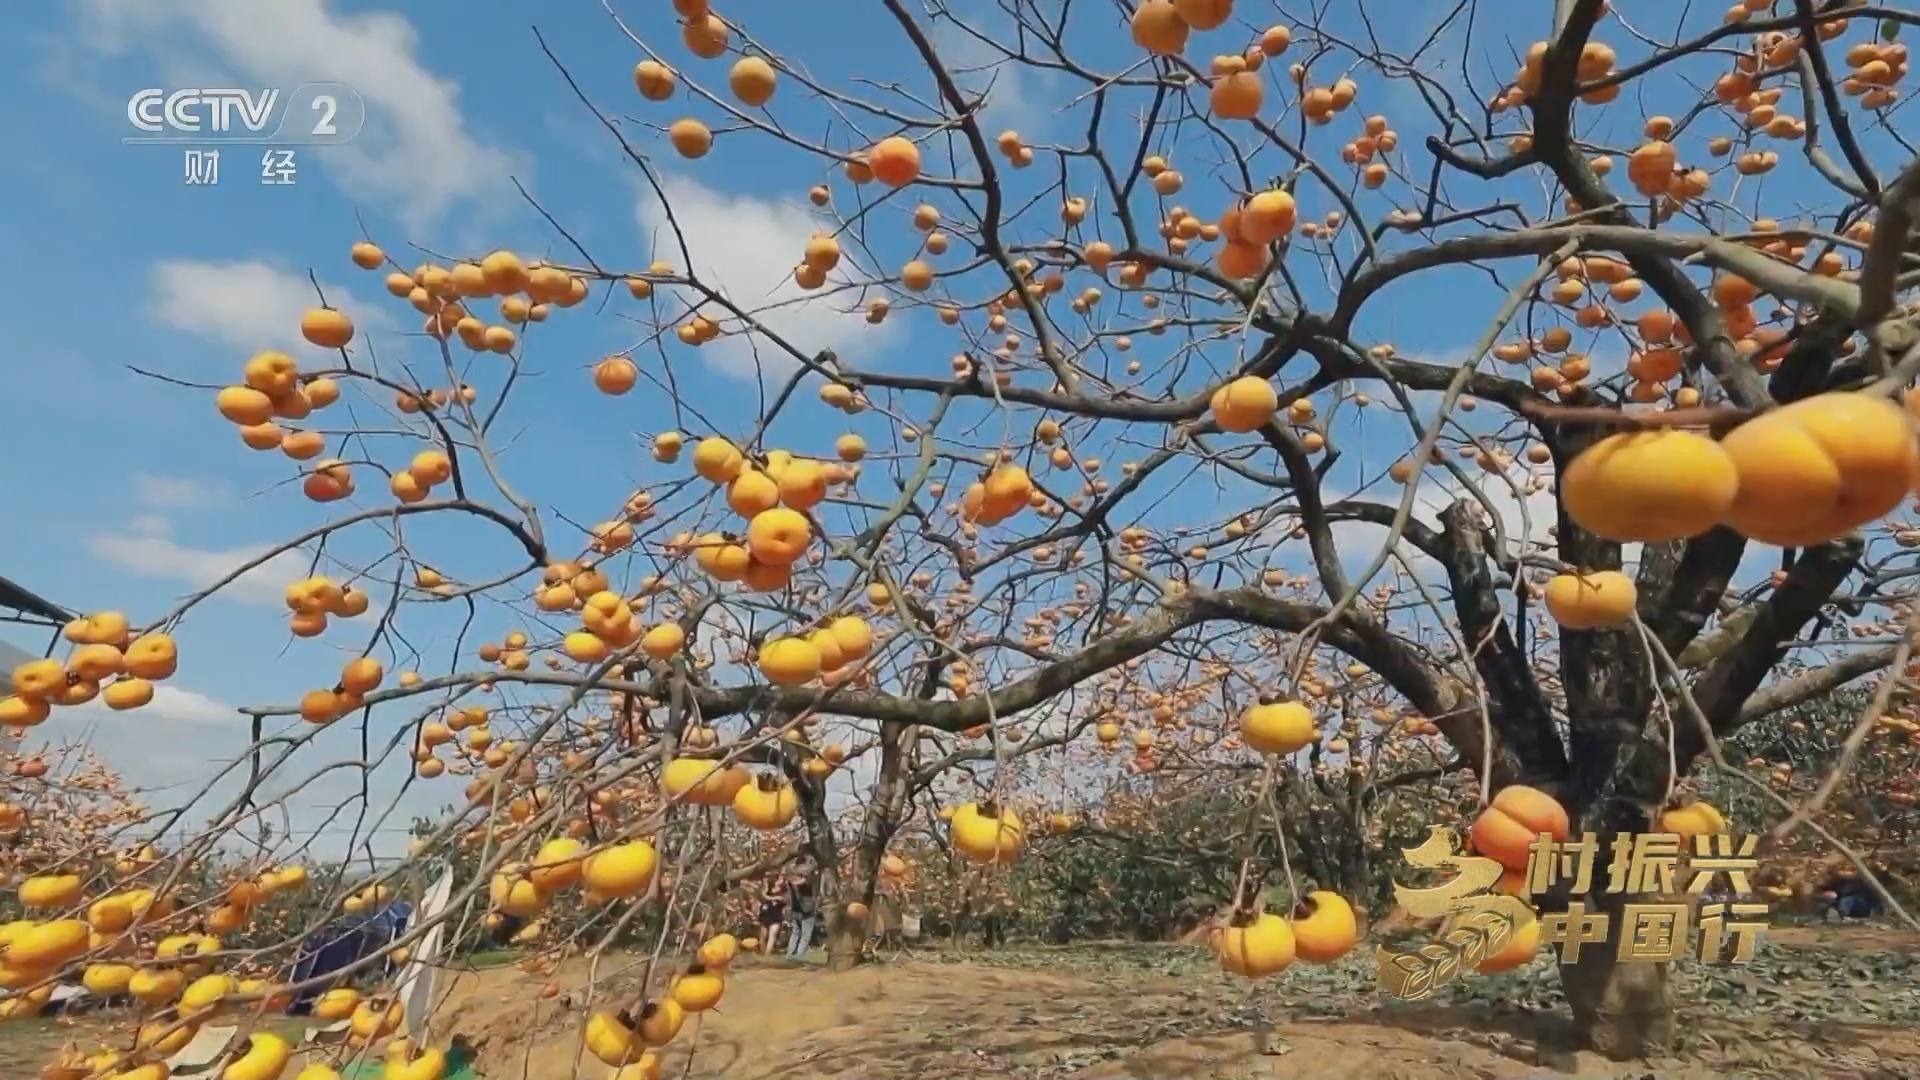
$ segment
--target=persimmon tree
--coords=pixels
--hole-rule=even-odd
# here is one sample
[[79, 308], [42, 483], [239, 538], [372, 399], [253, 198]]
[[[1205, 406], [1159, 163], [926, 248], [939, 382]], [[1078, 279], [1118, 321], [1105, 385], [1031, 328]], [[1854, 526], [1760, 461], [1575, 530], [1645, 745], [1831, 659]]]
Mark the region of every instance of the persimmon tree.
[[[1867, 862], [1867, 868], [1901, 905], [1911, 905], [1918, 897], [1913, 833], [1920, 820], [1915, 807], [1920, 798], [1913, 789], [1914, 759], [1920, 748], [1910, 739], [1908, 703], [1892, 699], [1883, 710], [1875, 710], [1869, 697], [1859, 690], [1849, 690], [1802, 705], [1744, 730], [1726, 745], [1726, 754], [1777, 793], [1797, 803], [1819, 799], [1827, 812], [1821, 817], [1825, 828]], [[1770, 897], [1807, 902], [1826, 886], [1833, 873], [1854, 873], [1850, 860], [1817, 835], [1804, 832], [1784, 837], [1768, 868], [1801, 872], [1775, 874]], [[1777, 818], [1774, 801], [1751, 785], [1711, 775], [1702, 778], [1701, 793], [1717, 805], [1726, 805], [1728, 819], [1757, 832]], [[1850, 751], [1849, 735], [1861, 715], [1877, 716], [1878, 736]]]
[[[1241, 0], [1005, 7], [993, 20], [877, 0], [908, 69], [886, 84], [825, 78], [835, 59], [793, 57], [704, 0], [676, 0], [610, 23], [635, 49], [631, 96], [614, 102], [537, 35], [560, 89], [604, 129], [665, 223], [632, 266], [577, 241], [565, 209], [527, 200], [552, 230], [551, 249], [398, 256], [407, 238], [360, 238], [344, 256], [381, 278], [410, 334], [369, 334], [370, 319], [320, 294], [294, 332], [335, 357], [316, 367], [268, 342], [204, 394], [252, 452], [273, 456], [324, 519], [142, 626], [106, 611], [69, 626], [70, 652], [16, 669], [0, 722], [31, 727], [89, 699], [138, 710], [172, 671], [208, 596], [291, 550], [313, 566], [285, 589], [292, 636], [354, 643], [337, 679], [253, 708], [246, 791], [196, 834], [178, 813], [153, 815], [143, 897], [105, 870], [12, 940], [10, 1005], [117, 940], [161, 945], [141, 969], [144, 1035], [108, 1051], [136, 1065], [219, 1009], [298, 988], [180, 987], [169, 974], [227, 963], [283, 981], [291, 945], [224, 950], [213, 935], [295, 880], [269, 853], [222, 894], [170, 897], [167, 871], [263, 814], [262, 785], [342, 725], [361, 729], [362, 755], [314, 773], [404, 762], [412, 783], [445, 785], [456, 810], [417, 839], [416, 858], [462, 850], [451, 920], [559, 918], [539, 949], [602, 951], [640, 921], [655, 933], [638, 992], [588, 1002], [582, 1052], [648, 1077], [688, 1011], [712, 1007], [738, 940], [719, 932], [745, 882], [807, 849], [824, 869], [837, 957], [854, 953], [873, 897], [908, 868], [888, 845], [921, 812], [990, 880], [1043, 825], [1069, 843], [1110, 771], [1243, 787], [1256, 811], [1314, 784], [1378, 850], [1367, 807], [1395, 782], [1466, 779], [1477, 847], [1512, 864], [1515, 830], [1712, 830], [1723, 816], [1683, 797], [1697, 765], [1769, 793], [1782, 838], [1820, 826], [1834, 787], [1791, 797], [1725, 759], [1718, 740], [1868, 676], [1882, 676], [1832, 775], [1906, 733], [1912, 527], [1900, 520], [1920, 459], [1903, 396], [1920, 367], [1907, 261], [1920, 176], [1897, 126], [1909, 13], [1889, 7], [1755, 0], [1697, 18], [1570, 0], [1509, 13], [1533, 44], [1511, 47], [1463, 2], [1402, 50], [1382, 44], [1365, 5], [1348, 25]], [[750, 169], [785, 160], [818, 225], [772, 298], [729, 290], [675, 216], [673, 171], [710, 154]], [[1227, 970], [1255, 977], [1352, 949], [1357, 931], [1328, 852], [1307, 869], [1241, 852], [1231, 900], [1252, 908], [1269, 875], [1318, 881], [1298, 917], [1243, 911], [1215, 942]], [[644, 438], [652, 460], [600, 504], [537, 490], [504, 423], [577, 446], [568, 406], [523, 404], [532, 375]], [[1596, 1048], [1634, 1057], [1672, 1036], [1664, 969], [1589, 950], [1561, 971], [1574, 1016]], [[910, 331], [870, 363], [802, 338], [782, 313], [804, 305]], [[1022, 78], [1054, 104], [1046, 139], [990, 123], [999, 80]], [[411, 865], [329, 884], [323, 909], [377, 905], [420, 880]], [[1395, 343], [1394, 305], [1442, 292], [1457, 339]], [[606, 356], [555, 355], [542, 324], [601, 319], [631, 342]], [[390, 998], [338, 989], [325, 1012], [353, 1017], [360, 1049], [393, 1036]], [[752, 382], [702, 396], [687, 373], [721, 350]], [[258, 1030], [245, 1060], [267, 1076], [288, 1047]], [[459, 648], [429, 657], [409, 642], [417, 625], [449, 631]], [[431, 1074], [437, 1048], [401, 1045], [388, 1059]], [[87, 923], [103, 896], [131, 913]]]
[[72, 859], [111, 863], [129, 857], [121, 830], [144, 817], [147, 809], [125, 789], [119, 776], [105, 765], [83, 744], [59, 743], [27, 754], [13, 737], [0, 750], [0, 855], [13, 873], [28, 872], [50, 863]]

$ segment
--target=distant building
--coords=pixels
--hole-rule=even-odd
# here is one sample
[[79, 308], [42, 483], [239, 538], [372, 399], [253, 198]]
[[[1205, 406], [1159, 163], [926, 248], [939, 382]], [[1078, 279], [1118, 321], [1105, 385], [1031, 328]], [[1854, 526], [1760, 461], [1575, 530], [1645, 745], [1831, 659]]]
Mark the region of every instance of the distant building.
[[36, 658], [36, 654], [31, 654], [3, 640], [0, 640], [0, 673], [9, 672], [15, 667], [22, 663]]

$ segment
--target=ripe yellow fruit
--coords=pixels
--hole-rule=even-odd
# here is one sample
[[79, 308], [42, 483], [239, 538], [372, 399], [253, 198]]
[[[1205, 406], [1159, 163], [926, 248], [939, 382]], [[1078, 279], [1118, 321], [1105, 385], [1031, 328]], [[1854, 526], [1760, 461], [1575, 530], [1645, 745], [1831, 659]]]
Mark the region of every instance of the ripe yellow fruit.
[[688, 18], [682, 23], [682, 40], [689, 50], [702, 59], [713, 59], [722, 55], [728, 46], [729, 32], [725, 23], [716, 15], [709, 12], [699, 16]]
[[619, 1068], [637, 1060], [641, 1050], [631, 1025], [622, 1018], [609, 1013], [599, 1012], [589, 1016], [583, 1032], [583, 1041], [589, 1053], [606, 1065]]
[[868, 655], [872, 647], [873, 635], [871, 628], [865, 620], [854, 616], [847, 616], [833, 620], [827, 628], [846, 661], [860, 660]]
[[972, 861], [980, 863], [1012, 863], [1024, 845], [1024, 832], [1021, 819], [1011, 810], [988, 801], [981, 803], [966, 803], [956, 809], [950, 822], [950, 833], [953, 846]]
[[1270, 189], [1254, 195], [1241, 210], [1238, 220], [1240, 237], [1248, 243], [1263, 246], [1285, 238], [1292, 233], [1296, 217], [1296, 204], [1292, 195], [1283, 189]]
[[1263, 754], [1291, 755], [1316, 740], [1318, 735], [1312, 710], [1297, 700], [1252, 706], [1243, 714], [1240, 724], [1241, 738], [1247, 747]]
[[1214, 116], [1226, 119], [1248, 119], [1258, 116], [1263, 100], [1263, 86], [1260, 73], [1252, 71], [1237, 71], [1215, 79], [1209, 93], [1209, 108]]
[[1760, 415], [1730, 432], [1719, 444], [1738, 474], [1738, 492], [1723, 515], [1725, 523], [1752, 539], [1784, 547], [1809, 545], [1831, 539], [1882, 517], [1899, 505], [1913, 484], [1920, 461], [1912, 415], [1889, 398], [1862, 392], [1829, 392]]
[[232, 976], [221, 973], [204, 975], [189, 984], [183, 992], [178, 1003], [182, 1010], [189, 1013], [212, 1006], [238, 990], [237, 981]]
[[226, 1065], [221, 1075], [224, 1080], [278, 1080], [286, 1068], [293, 1050], [285, 1038], [270, 1032], [258, 1031], [248, 1035], [248, 1049]]
[[793, 459], [777, 476], [776, 484], [781, 501], [793, 510], [802, 511], [809, 509], [825, 499], [827, 492], [827, 475], [819, 462], [802, 459]]
[[68, 907], [79, 899], [83, 890], [83, 879], [77, 874], [44, 874], [30, 877], [20, 884], [17, 895], [21, 906], [32, 908]]
[[130, 964], [104, 963], [88, 964], [83, 972], [82, 983], [89, 992], [102, 997], [106, 997], [128, 992], [131, 981], [138, 970]]
[[798, 809], [797, 796], [791, 786], [770, 776], [762, 776], [739, 788], [731, 802], [735, 815], [742, 823], [760, 831], [776, 831], [784, 828], [794, 820]]
[[747, 534], [747, 547], [756, 561], [764, 565], [786, 567], [797, 561], [805, 552], [811, 540], [811, 526], [804, 514], [786, 507], [774, 507], [756, 514], [749, 523]]
[[489, 882], [489, 894], [494, 907], [508, 915], [524, 918], [537, 914], [547, 906], [549, 896], [524, 876], [524, 872], [517, 866], [514, 872], [498, 871]]
[[1711, 804], [1701, 801], [1695, 801], [1664, 812], [1659, 820], [1659, 831], [1674, 833], [1683, 837], [1690, 837], [1695, 835], [1723, 833], [1727, 831], [1727, 822], [1718, 809]]
[[1620, 433], [1606, 437], [1577, 455], [1560, 478], [1559, 489], [1567, 514], [1576, 524], [1604, 538], [1615, 541], [1656, 543], [1690, 538], [1711, 529], [1733, 504], [1741, 483], [1735, 462], [1720, 444], [1705, 436], [1670, 428]]
[[730, 508], [736, 513], [749, 519], [778, 505], [781, 493], [779, 485], [762, 471], [746, 465], [729, 484], [727, 490], [727, 501]]
[[436, 1047], [424, 1046], [414, 1050], [406, 1038], [396, 1040], [386, 1048], [381, 1080], [438, 1080], [446, 1073], [446, 1052]]
[[1352, 949], [1359, 937], [1357, 918], [1351, 905], [1338, 893], [1320, 890], [1309, 893], [1302, 902], [1290, 927], [1294, 940], [1296, 957], [1307, 962], [1326, 963], [1339, 959]]
[[1210, 403], [1212, 417], [1224, 432], [1244, 433], [1256, 430], [1271, 420], [1278, 409], [1278, 396], [1272, 385], [1266, 380], [1255, 376], [1242, 376], [1226, 384], [1216, 391]]
[[776, 71], [764, 58], [756, 56], [745, 56], [735, 63], [729, 73], [729, 87], [741, 102], [752, 107], [762, 107], [773, 96], [776, 86]]
[[638, 1012], [635, 1030], [641, 1042], [648, 1046], [663, 1046], [671, 1042], [678, 1034], [684, 1022], [685, 1011], [671, 996], [647, 1002]]
[[995, 467], [982, 482], [982, 516], [996, 521], [1004, 520], [1027, 506], [1034, 490], [1029, 473], [1020, 465], [1006, 464]]
[[245, 426], [255, 426], [265, 424], [273, 418], [273, 401], [268, 395], [249, 386], [229, 386], [216, 393], [215, 404], [222, 416], [233, 423]]
[[1493, 858], [1509, 869], [1523, 871], [1527, 870], [1531, 850], [1539, 834], [1546, 833], [1562, 841], [1570, 834], [1571, 822], [1565, 807], [1546, 792], [1524, 785], [1508, 785], [1495, 794], [1489, 806], [1477, 815], [1470, 829], [1470, 835], [1476, 852]]
[[703, 439], [694, 447], [694, 471], [704, 478], [717, 484], [729, 483], [738, 476], [745, 463], [744, 455], [728, 440], [716, 436]]
[[645, 60], [636, 64], [633, 74], [636, 89], [645, 99], [655, 101], [664, 100], [671, 96], [675, 85], [673, 72], [664, 65], [652, 60]]
[[1222, 930], [1214, 943], [1216, 955], [1222, 968], [1232, 974], [1255, 979], [1282, 972], [1295, 959], [1296, 945], [1292, 927], [1283, 918], [1271, 913], [1261, 913], [1243, 926], [1230, 926]]
[[705, 941], [696, 952], [695, 960], [710, 969], [725, 970], [737, 956], [742, 943], [731, 934], [721, 933]]
[[1598, 571], [1584, 574], [1567, 573], [1555, 575], [1546, 585], [1544, 599], [1548, 612], [1564, 629], [1589, 630], [1622, 625], [1632, 617], [1637, 597], [1635, 582], [1620, 571]]
[[641, 638], [641, 649], [650, 657], [661, 660], [667, 659], [680, 650], [685, 640], [685, 633], [677, 623], [663, 623], [649, 629]]
[[1135, 7], [1130, 23], [1131, 35], [1135, 44], [1151, 53], [1162, 55], [1177, 55], [1183, 51], [1191, 28], [1172, 0], [1144, 0]]
[[582, 630], [570, 632], [563, 638], [562, 649], [570, 659], [580, 663], [597, 663], [605, 659], [611, 652], [606, 641], [592, 632]]
[[[44, 722], [50, 714], [51, 706], [44, 697], [30, 695], [0, 695], [0, 725], [15, 727], [29, 727]], [[106, 688], [109, 696], [115, 687], [122, 682], [117, 682]]]
[[652, 880], [657, 863], [657, 854], [651, 844], [640, 839], [614, 845], [587, 857], [582, 867], [582, 883], [589, 889], [602, 896], [617, 897], [634, 895], [645, 891]]
[[603, 393], [613, 396], [625, 394], [637, 383], [639, 372], [638, 367], [630, 358], [622, 356], [608, 356], [595, 365], [592, 376], [596, 387]]
[[903, 136], [890, 136], [875, 144], [869, 153], [867, 163], [875, 178], [891, 187], [898, 188], [910, 183], [919, 176], [921, 165], [920, 150], [916, 144]]
[[90, 928], [86, 922], [76, 919], [62, 919], [32, 926], [22, 931], [5, 946], [3, 958], [7, 965], [25, 969], [45, 969], [57, 966], [85, 952], [90, 943]]
[[479, 265], [483, 279], [491, 291], [503, 296], [524, 291], [529, 283], [529, 272], [514, 252], [503, 250], [496, 250], [484, 257]]
[[246, 385], [273, 398], [285, 397], [294, 393], [299, 385], [299, 371], [293, 358], [282, 352], [268, 350], [256, 354], [248, 359], [243, 368], [243, 379]]
[[569, 837], [556, 837], [545, 842], [536, 854], [528, 872], [528, 880], [537, 888], [547, 892], [553, 892], [570, 887], [581, 879], [583, 872], [583, 846], [580, 841]]
[[807, 639], [799, 637], [786, 637], [767, 642], [760, 648], [759, 669], [768, 681], [779, 685], [794, 686], [803, 684], [820, 674], [822, 660], [819, 650]]
[[723, 805], [732, 801], [738, 787], [744, 786], [749, 778], [744, 769], [722, 767], [718, 761], [700, 758], [676, 758], [666, 763], [661, 772], [660, 789], [670, 798], [682, 798], [690, 803], [702, 805]]
[[684, 118], [673, 123], [668, 130], [669, 141], [677, 153], [688, 159], [697, 159], [705, 156], [712, 147], [712, 131], [698, 119]]
[[310, 343], [323, 348], [342, 348], [352, 340], [355, 330], [351, 319], [342, 312], [329, 308], [311, 308], [303, 314], [300, 324], [301, 333]]
[[708, 970], [705, 966], [697, 963], [688, 968], [686, 973], [675, 979], [669, 991], [672, 1000], [686, 1012], [701, 1012], [711, 1009], [720, 1002], [724, 992], [724, 981], [718, 972]]

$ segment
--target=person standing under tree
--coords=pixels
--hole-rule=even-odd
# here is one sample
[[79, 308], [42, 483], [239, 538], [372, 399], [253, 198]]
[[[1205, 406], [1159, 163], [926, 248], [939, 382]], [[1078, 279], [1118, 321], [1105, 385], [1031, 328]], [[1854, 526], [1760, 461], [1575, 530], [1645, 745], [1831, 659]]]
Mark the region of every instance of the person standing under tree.
[[762, 893], [758, 918], [760, 930], [759, 949], [762, 955], [771, 955], [786, 915], [786, 891], [784, 879], [776, 876], [768, 879]]
[[1842, 919], [1868, 918], [1876, 914], [1879, 906], [1878, 899], [1864, 880], [1849, 868], [1837, 872], [1828, 879], [1821, 891], [1821, 909], [1819, 913], [1822, 921], [1826, 921], [1829, 912]]
[[874, 909], [874, 936], [877, 940], [877, 947], [898, 952], [904, 945], [902, 938], [902, 921], [899, 903], [893, 896], [883, 893], [875, 896]]
[[786, 955], [794, 960], [804, 956], [819, 920], [818, 901], [811, 867], [789, 879], [787, 901], [790, 936]]

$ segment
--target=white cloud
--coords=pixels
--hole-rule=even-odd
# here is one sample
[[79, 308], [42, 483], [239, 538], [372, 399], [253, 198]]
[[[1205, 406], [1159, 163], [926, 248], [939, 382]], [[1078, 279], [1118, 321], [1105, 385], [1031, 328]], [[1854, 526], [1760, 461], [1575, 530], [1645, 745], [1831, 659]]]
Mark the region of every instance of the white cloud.
[[162, 683], [156, 685], [153, 700], [138, 710], [119, 712], [108, 709], [98, 698], [84, 705], [56, 710], [55, 717], [83, 717], [105, 721], [108, 717], [118, 722], [131, 719], [192, 724], [236, 724], [242, 719], [234, 707], [197, 691]]
[[[263, 544], [224, 549], [200, 549], [181, 544], [172, 538], [165, 522], [150, 517], [142, 521], [139, 535], [103, 534], [87, 538], [87, 550], [96, 557], [141, 575], [180, 582], [195, 590], [207, 588], [269, 549]], [[226, 585], [218, 595], [240, 602], [269, 605], [282, 603], [285, 583], [306, 574], [307, 560], [298, 550], [280, 553]]]
[[[819, 223], [804, 209], [750, 196], [727, 195], [682, 176], [661, 176], [661, 185], [693, 259], [692, 272], [794, 347], [810, 354], [829, 348], [851, 363], [895, 341], [899, 327], [892, 321], [870, 326], [862, 313], [842, 310], [835, 300], [814, 297], [794, 283], [791, 271]], [[799, 361], [759, 336], [729, 335], [701, 347], [701, 352], [727, 373], [751, 379], [759, 369], [778, 374], [793, 371]], [[649, 192], [638, 207], [639, 223], [662, 253], [678, 250], [665, 207]]]
[[[1553, 466], [1514, 466], [1509, 470], [1514, 486], [1527, 493], [1523, 499], [1497, 476], [1472, 471], [1476, 483], [1486, 498], [1481, 510], [1490, 520], [1498, 519], [1511, 551], [1553, 557], [1559, 555], [1554, 533], [1558, 523]], [[1417, 520], [1437, 529], [1440, 512], [1459, 498], [1476, 499], [1440, 465], [1424, 471], [1414, 507]], [[1346, 521], [1331, 526], [1345, 566], [1354, 571], [1364, 568], [1386, 540], [1387, 528], [1369, 523]], [[1777, 565], [1780, 549], [1750, 542], [1732, 579], [1736, 587], [1745, 587]], [[1404, 541], [1399, 550], [1409, 566], [1428, 582], [1445, 582], [1444, 570], [1433, 560]], [[1397, 508], [1402, 488], [1385, 481], [1360, 495], [1328, 495], [1328, 503], [1341, 498], [1362, 498]], [[1639, 542], [1621, 545], [1622, 568], [1630, 574], [1636, 572], [1643, 548]], [[1304, 566], [1305, 546], [1300, 544], [1292, 564]], [[1389, 563], [1379, 580], [1390, 578], [1397, 565]]]
[[331, 9], [327, 0], [83, 0], [84, 40], [113, 55], [137, 48], [158, 53], [167, 31], [187, 31], [221, 63], [265, 86], [278, 86], [289, 92], [303, 82], [342, 81], [357, 90], [369, 107], [366, 128], [350, 143], [321, 149], [317, 155], [347, 191], [395, 204], [411, 224], [422, 225], [461, 199], [477, 199], [498, 189], [517, 166], [514, 156], [474, 139], [458, 107], [459, 85], [427, 70], [418, 59], [418, 32], [407, 18], [387, 11], [348, 15]]
[[1002, 51], [982, 39], [1005, 42], [1014, 38], [1009, 19], [968, 19], [965, 29], [947, 18], [936, 21], [931, 38], [937, 53], [962, 91], [968, 95], [986, 95], [986, 103], [978, 115], [991, 129], [985, 134], [992, 139], [1001, 128], [1013, 128], [1030, 140], [1040, 137], [1050, 120], [1041, 96], [1052, 74], [1008, 59]]
[[134, 535], [152, 537], [169, 535], [172, 526], [167, 519], [159, 515], [145, 514], [130, 519], [127, 526], [129, 532]]
[[[134, 475], [136, 496], [143, 505], [167, 509], [179, 509], [205, 505], [219, 500], [226, 493], [222, 486], [189, 478], [160, 476], [141, 472]], [[145, 531], [151, 528], [151, 522], [140, 522], [135, 525]]]
[[[1470, 474], [1486, 500], [1481, 507], [1491, 520], [1497, 520], [1512, 550], [1552, 550], [1554, 545], [1550, 530], [1557, 526], [1557, 508], [1552, 486], [1553, 472], [1551, 465], [1530, 467], [1515, 465], [1508, 470], [1511, 486], [1499, 476], [1476, 471]], [[1424, 472], [1415, 507], [1423, 520], [1437, 525], [1441, 510], [1461, 498], [1477, 498], [1440, 465]], [[1629, 545], [1625, 558], [1637, 558], [1639, 545]]]
[[[307, 275], [259, 260], [213, 261], [178, 259], [159, 262], [150, 271], [150, 312], [158, 323], [229, 344], [248, 352], [269, 348], [320, 353], [299, 335], [300, 316], [320, 301]], [[321, 282], [328, 304], [348, 313], [361, 327], [386, 323], [385, 311], [354, 301], [344, 288]]]
[[[68, 747], [84, 745], [91, 755], [118, 775], [125, 790], [152, 809], [185, 810], [179, 835], [201, 834], [214, 814], [242, 792], [248, 777], [244, 765], [214, 780], [215, 773], [245, 754], [252, 741], [247, 717], [209, 695], [162, 684], [151, 703], [137, 710], [115, 713], [97, 702], [60, 710], [29, 734], [25, 751], [43, 754], [58, 770]], [[396, 856], [404, 850], [408, 825], [415, 816], [434, 818], [457, 789], [457, 781], [413, 785], [402, 793], [401, 782], [408, 773], [404, 754], [390, 759], [368, 777], [365, 817], [360, 811], [361, 775], [357, 769], [329, 767], [356, 756], [356, 733], [342, 729], [339, 742], [312, 742], [273, 769], [263, 782], [259, 803], [270, 808], [260, 817], [250, 816], [224, 829], [224, 844], [252, 855], [261, 824], [270, 827], [275, 857], [331, 859], [370, 847], [377, 856]], [[290, 729], [296, 736], [311, 730], [301, 723], [267, 722], [268, 737]], [[268, 763], [278, 760], [280, 749], [265, 754]]]
[[[1519, 495], [1496, 475], [1480, 474], [1473, 478], [1487, 500], [1481, 507], [1490, 519], [1498, 518], [1512, 551], [1524, 549], [1537, 553], [1554, 549], [1549, 529], [1556, 525], [1555, 500], [1550, 486], [1530, 491], [1530, 484], [1540, 478], [1551, 479], [1551, 467], [1530, 471], [1517, 465], [1508, 473], [1525, 497]], [[1387, 540], [1388, 527], [1366, 521], [1344, 520], [1335, 522], [1330, 529], [1345, 568], [1355, 575], [1367, 567]], [[1441, 511], [1460, 498], [1477, 498], [1439, 465], [1433, 465], [1423, 472], [1413, 505], [1414, 520], [1437, 530]], [[1329, 504], [1343, 501], [1370, 502], [1383, 506], [1390, 513], [1397, 509], [1405, 487], [1384, 478], [1361, 491], [1327, 491], [1323, 499]], [[1439, 565], [1404, 539], [1397, 550], [1410, 568], [1428, 582], [1444, 582], [1445, 574]], [[1291, 569], [1306, 569], [1311, 563], [1306, 543], [1288, 540], [1281, 549], [1288, 555], [1278, 561]], [[1373, 583], [1389, 580], [1400, 570], [1398, 563], [1389, 560]], [[1290, 531], [1295, 522], [1285, 518], [1272, 528]], [[1628, 556], [1637, 555], [1638, 544], [1633, 546]]]
[[118, 774], [126, 788], [170, 794], [153, 801], [161, 806], [177, 805], [178, 798], [204, 783], [215, 769], [249, 744], [250, 732], [245, 719], [231, 706], [201, 692], [163, 683], [156, 686], [153, 700], [138, 710], [114, 711], [98, 699], [83, 705], [56, 709], [48, 720], [30, 731], [25, 750], [58, 762], [65, 758], [64, 748], [82, 744], [104, 765]]

